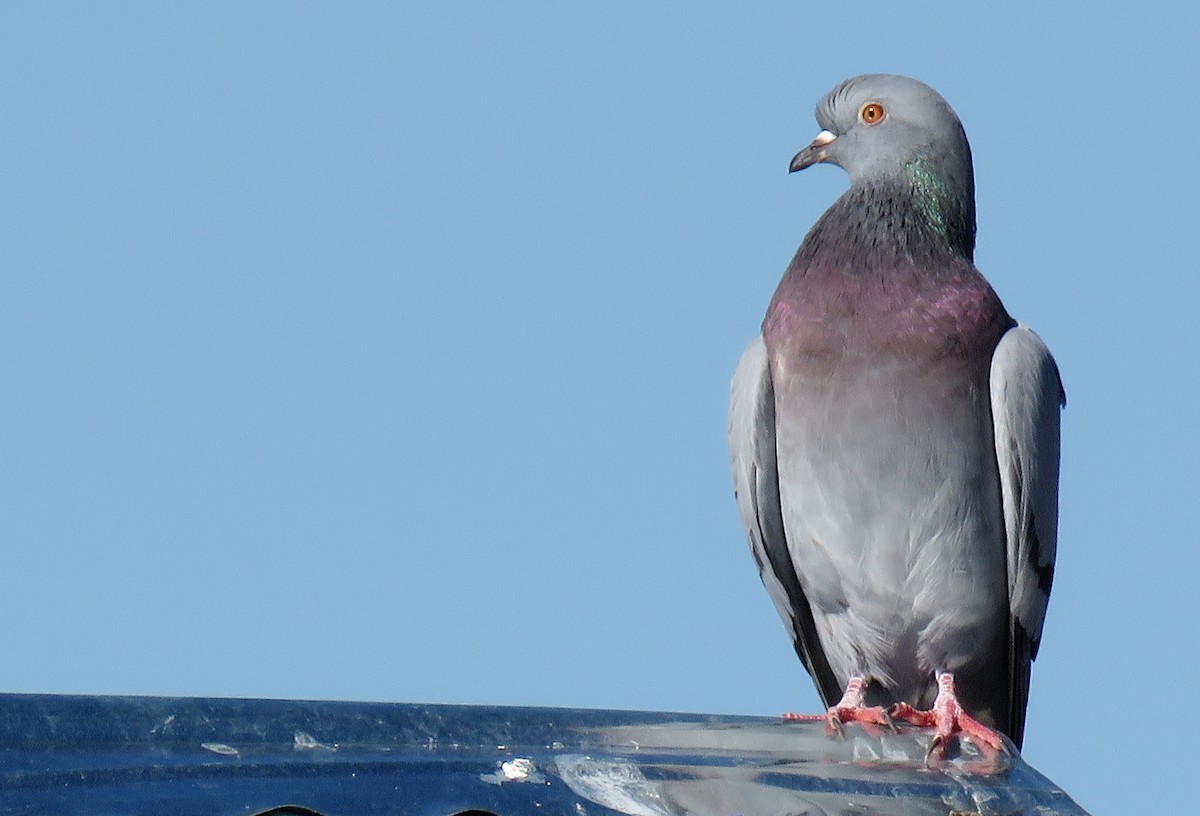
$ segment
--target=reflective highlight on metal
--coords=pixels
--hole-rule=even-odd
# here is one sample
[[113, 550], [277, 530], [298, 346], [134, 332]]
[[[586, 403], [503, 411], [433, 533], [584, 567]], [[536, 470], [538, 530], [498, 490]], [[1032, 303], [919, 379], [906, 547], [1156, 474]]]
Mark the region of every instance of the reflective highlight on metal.
[[0, 814], [106, 814], [110, 813], [328, 815], [338, 814], [611, 816], [705, 816], [817, 814], [1086, 814], [1064, 793], [1012, 751], [986, 756], [964, 742], [945, 759], [926, 766], [927, 732], [908, 727], [895, 735], [848, 727], [844, 738], [827, 736], [823, 723], [791, 723], [764, 718], [596, 710], [261, 700], [20, 695], [0, 695]]

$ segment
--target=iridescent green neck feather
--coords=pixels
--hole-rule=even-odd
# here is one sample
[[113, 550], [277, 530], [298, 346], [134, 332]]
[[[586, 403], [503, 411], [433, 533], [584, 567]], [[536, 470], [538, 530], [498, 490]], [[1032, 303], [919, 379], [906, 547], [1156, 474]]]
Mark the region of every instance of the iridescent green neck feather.
[[947, 248], [968, 260], [972, 260], [975, 241], [975, 211], [972, 179], [969, 174], [966, 178], [956, 178], [943, 167], [924, 157], [916, 156], [905, 165], [905, 171], [913, 191], [912, 203], [923, 218], [928, 228], [945, 241]]

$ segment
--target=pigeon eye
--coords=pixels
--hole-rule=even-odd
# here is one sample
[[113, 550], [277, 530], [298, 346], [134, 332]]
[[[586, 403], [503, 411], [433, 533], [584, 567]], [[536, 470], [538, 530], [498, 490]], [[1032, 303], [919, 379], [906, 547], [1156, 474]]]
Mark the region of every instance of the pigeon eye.
[[864, 105], [860, 111], [860, 118], [862, 122], [868, 125], [875, 125], [882, 121], [885, 115], [885, 110], [883, 106], [876, 102], [871, 102]]

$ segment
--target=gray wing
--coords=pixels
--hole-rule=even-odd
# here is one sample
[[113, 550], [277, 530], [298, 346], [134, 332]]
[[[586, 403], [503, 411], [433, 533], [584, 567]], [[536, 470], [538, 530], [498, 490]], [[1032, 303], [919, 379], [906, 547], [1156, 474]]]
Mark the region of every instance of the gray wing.
[[780, 501], [776, 456], [774, 392], [764, 343], [760, 335], [746, 347], [738, 363], [731, 385], [728, 439], [735, 496], [743, 526], [762, 581], [791, 636], [797, 653], [814, 681], [825, 704], [829, 706], [838, 700], [841, 692], [816, 633], [812, 612], [789, 554]]
[[1002, 337], [992, 357], [990, 386], [995, 442], [1002, 494], [1007, 553], [1012, 671], [1011, 719], [1014, 742], [1021, 744], [1029, 690], [1030, 664], [1038, 652], [1053, 576], [1056, 550], [1061, 408], [1065, 405], [1065, 395], [1057, 367], [1042, 339], [1020, 323]]

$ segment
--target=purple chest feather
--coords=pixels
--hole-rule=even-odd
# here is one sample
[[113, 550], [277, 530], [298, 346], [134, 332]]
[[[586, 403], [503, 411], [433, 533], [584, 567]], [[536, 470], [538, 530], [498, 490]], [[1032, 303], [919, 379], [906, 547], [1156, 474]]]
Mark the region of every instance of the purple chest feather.
[[969, 261], [960, 260], [933, 273], [908, 261], [864, 271], [821, 265], [791, 269], [781, 282], [767, 312], [763, 329], [768, 346], [797, 366], [805, 362], [851, 364], [883, 359], [924, 363], [953, 360], [988, 360], [992, 349], [1012, 321], [989, 284]]

